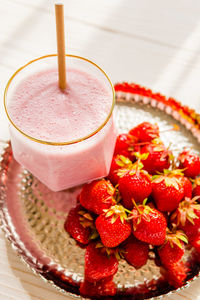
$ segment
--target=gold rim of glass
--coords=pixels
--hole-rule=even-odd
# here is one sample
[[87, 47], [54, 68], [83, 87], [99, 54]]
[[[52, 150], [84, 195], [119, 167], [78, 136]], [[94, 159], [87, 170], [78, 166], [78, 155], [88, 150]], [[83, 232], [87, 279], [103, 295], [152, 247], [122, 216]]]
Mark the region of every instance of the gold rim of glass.
[[7, 96], [7, 92], [9, 88], [10, 85], [17, 74], [22, 70], [31, 64], [42, 59], [50, 57], [55, 57], [58, 55], [56, 54], [49, 54], [32, 60], [23, 66], [21, 67], [12, 75], [7, 84], [4, 93], [4, 106], [6, 114], [10, 122], [18, 131], [29, 139], [42, 144], [60, 146], [65, 145], [69, 145], [77, 143], [85, 140], [91, 137], [97, 133], [106, 125], [110, 118], [112, 114], [114, 108], [115, 102], [115, 92], [114, 87], [110, 79], [106, 73], [96, 64], [88, 59], [84, 58], [83, 57], [69, 54], [66, 54], [67, 57], [77, 58], [78, 59], [86, 61], [91, 64], [93, 65], [101, 71], [105, 76], [108, 80], [112, 90], [113, 99], [110, 111], [107, 117], [103, 123], [96, 130], [89, 134], [81, 138], [74, 140], [73, 140], [66, 142], [55, 142], [47, 141], [35, 138], [29, 135], [24, 132], [14, 123], [9, 115], [7, 108], [6, 102]]

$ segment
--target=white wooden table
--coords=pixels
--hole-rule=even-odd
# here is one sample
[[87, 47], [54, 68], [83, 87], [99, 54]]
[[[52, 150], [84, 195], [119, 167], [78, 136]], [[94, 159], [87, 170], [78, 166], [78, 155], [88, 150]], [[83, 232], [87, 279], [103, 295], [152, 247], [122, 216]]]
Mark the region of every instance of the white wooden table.
[[[186, 0], [150, 0], [63, 0], [65, 4], [65, 15], [67, 52], [87, 57], [101, 66], [110, 76], [113, 82], [122, 81], [132, 81], [151, 88], [155, 91], [159, 91], [168, 96], [172, 96], [200, 112], [200, 4], [199, 0], [190, 1]], [[56, 52], [56, 43], [54, 9], [54, 2], [50, 0], [0, 0], [0, 91], [1, 95], [0, 110], [0, 138], [8, 139], [9, 135], [6, 117], [3, 108], [3, 93], [6, 83], [13, 72], [22, 65], [33, 58]], [[71, 299], [59, 293], [53, 288], [36, 276], [24, 266], [5, 239], [3, 233], [0, 231], [0, 300], [56, 300]], [[167, 298], [175, 300], [183, 299], [194, 300], [200, 299], [200, 280], [196, 280], [187, 290]]]

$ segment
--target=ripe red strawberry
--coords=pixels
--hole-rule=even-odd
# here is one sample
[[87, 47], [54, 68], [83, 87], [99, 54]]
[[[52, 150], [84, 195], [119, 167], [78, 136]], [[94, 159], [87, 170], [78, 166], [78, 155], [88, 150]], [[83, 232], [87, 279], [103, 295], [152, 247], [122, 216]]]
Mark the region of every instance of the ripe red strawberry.
[[105, 208], [106, 209], [107, 209], [116, 203], [114, 198], [115, 190], [112, 184], [108, 181], [104, 179], [100, 179], [102, 180], [95, 180], [88, 184], [84, 185], [80, 194], [80, 198], [79, 199], [82, 206], [96, 214], [101, 214]]
[[175, 288], [181, 287], [184, 283], [187, 277], [187, 273], [189, 270], [183, 262], [180, 261], [172, 265], [169, 266], [171, 267], [166, 268], [165, 273], [165, 277], [169, 284]]
[[193, 197], [198, 196], [200, 196], [200, 177], [199, 177], [195, 179], [193, 190]]
[[142, 242], [138, 240], [133, 236], [130, 236], [125, 243], [124, 247], [124, 252], [123, 254], [128, 263], [134, 266], [135, 268], [139, 268], [146, 264], [147, 260], [148, 260], [149, 246], [147, 243]]
[[144, 166], [144, 169], [149, 173], [153, 175], [158, 173], [156, 172], [163, 172], [164, 169], [168, 169], [170, 165], [170, 159], [171, 153], [162, 143], [156, 144], [158, 143], [151, 143], [142, 147], [141, 151], [140, 152], [141, 154], [148, 153], [149, 153], [148, 157], [144, 160], [141, 160]]
[[162, 175], [155, 175], [152, 184], [152, 195], [156, 203], [158, 210], [170, 212], [175, 210], [178, 206], [180, 201], [183, 199], [184, 195], [184, 189], [182, 180], [180, 180], [181, 175], [178, 175], [178, 170], [171, 171], [169, 170], [164, 170], [164, 174]]
[[139, 142], [150, 142], [154, 139], [158, 137], [159, 137], [159, 126], [158, 128], [157, 124], [152, 124], [148, 122], [144, 122], [133, 128], [129, 131], [129, 134], [132, 135], [137, 138]]
[[185, 169], [184, 172], [185, 176], [189, 177], [194, 178], [200, 174], [200, 158], [197, 154], [193, 153], [191, 149], [190, 150], [184, 149], [184, 151], [180, 153], [178, 159], [180, 162], [180, 168]]
[[136, 238], [144, 242], [148, 243], [152, 245], [161, 245], [164, 243], [166, 235], [166, 231], [167, 225], [166, 220], [163, 214], [157, 210], [151, 208], [147, 205], [143, 204], [133, 209], [131, 215], [132, 215], [133, 229], [133, 233]]
[[200, 232], [198, 235], [193, 238], [190, 242], [190, 243], [196, 250], [200, 255]]
[[119, 205], [115, 205], [108, 209], [105, 213], [100, 215], [96, 220], [96, 228], [100, 235], [101, 240], [104, 246], [109, 247], [115, 247], [128, 238], [128, 237], [131, 233], [131, 227], [130, 223], [126, 220], [127, 217], [124, 209], [123, 206]]
[[113, 275], [117, 272], [118, 268], [118, 261], [114, 254], [109, 256], [104, 252], [102, 252], [102, 248], [97, 248], [95, 243], [91, 243], [87, 246], [85, 254], [85, 279], [90, 282], [95, 282], [105, 278]]
[[134, 199], [136, 203], [142, 203], [144, 199], [148, 197], [151, 194], [152, 190], [151, 178], [148, 174], [148, 173], [143, 170], [140, 170], [136, 168], [137, 169], [128, 170], [119, 180], [118, 184], [119, 184], [118, 188], [122, 197], [122, 202], [124, 206], [125, 207], [129, 209], [133, 209], [133, 203], [132, 199]]
[[184, 189], [184, 197], [191, 198], [192, 198], [192, 184], [188, 178], [184, 176], [182, 176], [181, 175], [180, 180]]
[[[85, 212], [82, 206], [78, 205], [70, 210], [64, 225], [65, 230], [77, 241], [83, 244], [87, 244], [89, 243], [89, 239], [91, 232], [90, 227], [92, 227], [92, 216]], [[87, 218], [84, 218], [83, 214], [85, 214]]]
[[115, 146], [114, 155], [120, 154], [131, 159], [132, 158], [131, 151], [129, 149], [130, 145], [135, 142], [136, 142], [136, 138], [135, 140], [131, 135], [127, 134], [121, 134], [117, 137]]
[[164, 244], [160, 246], [159, 250], [158, 248], [158, 253], [162, 263], [165, 267], [167, 267], [171, 265], [180, 261], [184, 254], [184, 243], [182, 242], [188, 243], [187, 237], [185, 235], [182, 231], [174, 231], [172, 232], [167, 229], [166, 239]]
[[100, 297], [113, 296], [115, 295], [117, 290], [112, 278], [108, 280], [100, 280], [96, 282], [92, 283], [86, 280], [83, 280], [85, 281], [81, 283], [80, 288], [80, 294], [84, 297]]
[[116, 185], [118, 182], [120, 178], [118, 175], [118, 170], [122, 168], [129, 168], [132, 164], [132, 162], [126, 157], [122, 155], [117, 155], [113, 157], [108, 178], [112, 183], [114, 185]]
[[176, 224], [178, 228], [184, 231], [187, 236], [189, 240], [192, 240], [198, 233], [200, 229], [200, 204], [197, 203], [197, 198], [199, 197], [194, 197], [193, 199], [187, 198], [183, 199], [185, 200], [181, 202], [180, 203], [178, 207], [171, 217], [171, 221]]

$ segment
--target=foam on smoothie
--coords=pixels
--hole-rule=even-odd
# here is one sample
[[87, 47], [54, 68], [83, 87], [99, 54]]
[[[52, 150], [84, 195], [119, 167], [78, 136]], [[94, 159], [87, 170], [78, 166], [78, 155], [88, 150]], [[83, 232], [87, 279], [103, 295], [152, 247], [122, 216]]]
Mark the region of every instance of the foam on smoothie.
[[13, 96], [10, 100], [8, 106], [8, 111], [13, 122], [23, 131], [30, 136], [48, 141], [64, 142], [84, 137], [97, 129], [105, 120], [110, 110], [112, 103], [112, 99], [110, 94], [102, 83], [91, 75], [76, 69], [67, 69], [67, 89], [63, 93], [58, 87], [58, 75], [57, 70], [50, 70], [37, 73], [27, 78], [19, 84]]

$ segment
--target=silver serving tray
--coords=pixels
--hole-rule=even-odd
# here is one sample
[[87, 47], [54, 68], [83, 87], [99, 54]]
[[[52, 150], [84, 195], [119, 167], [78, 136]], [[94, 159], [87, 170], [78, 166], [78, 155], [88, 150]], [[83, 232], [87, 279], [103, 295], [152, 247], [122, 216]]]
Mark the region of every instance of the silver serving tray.
[[[84, 277], [84, 257], [85, 249], [77, 246], [75, 241], [65, 232], [63, 225], [70, 208], [76, 204], [76, 199], [81, 187], [78, 187], [60, 192], [52, 192], [32, 175], [14, 160], [10, 143], [5, 145], [1, 156], [0, 167], [0, 206], [1, 226], [12, 246], [20, 256], [31, 268], [35, 272], [63, 292], [76, 299], [82, 299], [79, 295], [79, 286]], [[161, 138], [175, 153], [182, 150], [185, 146], [192, 147], [198, 154], [199, 150], [200, 131], [178, 112], [167, 105], [159, 102], [152, 98], [135, 94], [121, 92], [117, 92], [116, 97], [117, 103], [115, 113], [116, 122], [119, 132], [126, 132], [132, 127], [144, 121], [149, 121], [158, 124], [162, 132]], [[160, 273], [160, 267], [155, 264], [153, 251], [147, 264], [138, 270], [135, 269], [124, 261], [120, 261], [118, 273], [113, 277], [119, 291], [113, 299], [148, 299], [161, 298], [162, 295], [177, 292], [173, 288], [166, 283]], [[194, 261], [193, 251], [189, 248], [184, 257], [190, 264], [191, 270], [186, 284], [177, 290], [182, 289], [199, 276], [200, 264]], [[180, 131], [165, 131], [171, 128], [173, 124], [180, 125]]]

